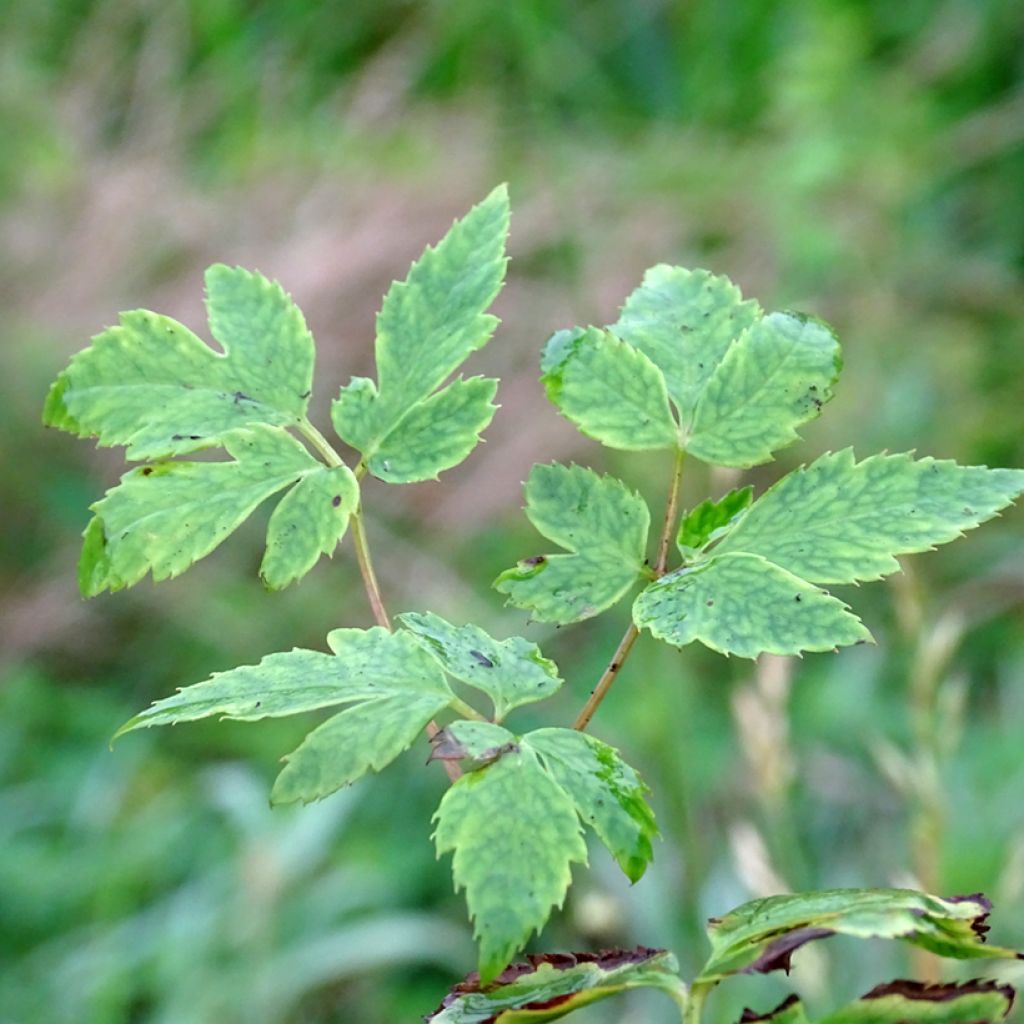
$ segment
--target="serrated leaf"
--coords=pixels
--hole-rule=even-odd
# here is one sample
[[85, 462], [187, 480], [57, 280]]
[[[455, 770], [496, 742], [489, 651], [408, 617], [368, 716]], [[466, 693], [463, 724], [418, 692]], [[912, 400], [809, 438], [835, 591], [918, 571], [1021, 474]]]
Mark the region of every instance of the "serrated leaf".
[[679, 977], [676, 959], [668, 952], [639, 947], [635, 950], [612, 950], [597, 954], [577, 953], [531, 956], [529, 963], [514, 964], [505, 970], [493, 984], [481, 986], [478, 980], [471, 978], [454, 987], [438, 1009], [426, 1019], [429, 1024], [542, 1024], [561, 1018], [576, 1010], [635, 988], [657, 988], [668, 994], [680, 1008], [685, 1006], [686, 989]]
[[876, 455], [857, 463], [851, 448], [824, 456], [784, 477], [756, 501], [714, 551], [756, 553], [813, 583], [848, 583], [879, 578], [899, 569], [895, 555], [923, 551], [954, 539], [995, 515], [1024, 491], [1024, 471], [968, 466], [926, 458], [915, 461], [910, 454]]
[[527, 516], [540, 533], [572, 553], [543, 555], [528, 559], [501, 574], [493, 585], [516, 607], [528, 609], [537, 620], [564, 624], [590, 618], [616, 603], [642, 575], [650, 516], [644, 500], [617, 480], [577, 466], [551, 465], [535, 465], [526, 484]]
[[959, 1024], [996, 1024], [1006, 1018], [1013, 1006], [1014, 992], [1010, 986], [983, 981], [970, 981], [960, 984], [924, 984], [914, 981], [896, 981], [878, 986], [856, 1001], [826, 1016], [819, 1024]]
[[593, 828], [631, 882], [639, 881], [652, 857], [652, 840], [658, 833], [653, 814], [646, 801], [647, 788], [638, 775], [621, 757], [615, 749], [587, 734], [572, 729], [547, 728], [534, 731], [524, 736], [522, 742], [540, 755], [545, 766], [555, 780], [573, 800], [582, 819]]
[[961, 959], [984, 957], [1017, 958], [1015, 951], [983, 944], [990, 904], [981, 894], [946, 899], [910, 890], [898, 889], [839, 889], [777, 896], [751, 901], [719, 919], [712, 919], [707, 929], [713, 952], [701, 972], [698, 981], [716, 981], [735, 973], [765, 973], [788, 968], [793, 951], [808, 942], [838, 934], [862, 938], [902, 939], [943, 956]]
[[488, 695], [494, 703], [496, 721], [502, 721], [509, 711], [524, 704], [545, 699], [555, 693], [562, 684], [555, 664], [544, 657], [536, 645], [520, 637], [497, 641], [475, 625], [454, 626], [433, 613], [408, 613], [398, 616], [400, 622], [420, 645], [435, 657], [449, 674]]
[[269, 520], [267, 534], [267, 546], [259, 574], [270, 589], [280, 589], [305, 575], [316, 563], [322, 554], [331, 555], [347, 529], [349, 519], [359, 506], [359, 486], [353, 473], [345, 466], [317, 468], [301, 479], [279, 502]]
[[516, 736], [501, 726], [490, 722], [470, 720], [456, 720], [430, 737], [432, 752], [429, 760], [458, 762], [466, 772], [476, 770], [517, 749], [518, 740]]
[[681, 569], [660, 578], [641, 593], [632, 607], [635, 625], [649, 629], [653, 635], [678, 647], [698, 640], [719, 653], [755, 658], [762, 652], [783, 655], [811, 651], [822, 651], [872, 640], [869, 632], [844, 603], [760, 556], [730, 552], [693, 567]]
[[735, 340], [707, 382], [694, 411], [684, 443], [687, 451], [704, 461], [720, 465], [747, 468], [770, 460], [774, 451], [799, 439], [795, 428], [818, 415], [824, 403], [830, 399], [841, 368], [840, 349], [834, 333], [821, 321], [795, 313], [773, 313], [754, 323]]
[[663, 373], [642, 351], [599, 329], [589, 328], [574, 334], [567, 345], [567, 332], [559, 332], [549, 343], [541, 366], [545, 368], [543, 381], [550, 399], [584, 434], [610, 447], [622, 450], [647, 450], [679, 447], [679, 429], [672, 414]]
[[641, 351], [663, 372], [669, 393], [676, 405], [684, 425], [689, 426], [694, 409], [708, 382], [734, 340], [762, 315], [755, 301], [743, 301], [739, 290], [727, 277], [711, 275], [708, 271], [658, 265], [646, 271], [642, 285], [626, 299], [617, 322], [608, 329]]
[[749, 486], [731, 491], [718, 500], [705, 500], [684, 516], [680, 524], [677, 535], [677, 546], [684, 559], [689, 560], [704, 547], [720, 536], [751, 503], [753, 491], [752, 487]]
[[261, 425], [237, 431], [225, 438], [225, 447], [233, 462], [166, 461], [132, 470], [92, 508], [100, 525], [93, 523], [88, 527], [80, 567], [80, 582], [89, 587], [85, 596], [133, 585], [151, 571], [156, 582], [179, 574], [223, 542], [266, 498], [298, 481], [302, 476], [321, 467], [300, 443], [281, 430]]
[[463, 775], [445, 794], [436, 813], [435, 845], [439, 856], [453, 850], [453, 875], [457, 889], [464, 889], [480, 946], [479, 973], [484, 984], [493, 980], [523, 946], [533, 931], [541, 929], [553, 906], [561, 906], [571, 880], [570, 864], [586, 862], [586, 850], [574, 804], [527, 749], [505, 754], [486, 767]]
[[44, 411], [44, 423], [83, 436], [97, 436], [99, 446], [127, 446], [126, 458], [142, 461], [183, 454], [220, 444], [229, 432], [256, 424], [284, 426], [298, 422], [305, 414], [310, 394], [315, 353], [313, 340], [298, 309], [279, 285], [253, 272], [214, 264], [206, 273], [210, 327], [225, 353], [217, 353], [184, 326], [170, 318], [143, 310], [122, 313], [121, 324], [96, 336], [91, 346], [74, 356], [51, 389]]
[[497, 409], [493, 403], [498, 383], [496, 379], [475, 377], [468, 380], [457, 380], [413, 407], [409, 413], [383, 441], [375, 454], [367, 460], [368, 469], [376, 477], [390, 483], [407, 483], [437, 478], [439, 473], [462, 462], [480, 441], [480, 434], [490, 423]]
[[[379, 383], [360, 377], [344, 388], [332, 408], [332, 420], [340, 437], [360, 452], [372, 472], [385, 467], [374, 458], [384, 451], [401, 454], [391, 437], [407, 416], [452, 374], [471, 353], [487, 343], [498, 322], [485, 312], [502, 286], [506, 262], [504, 252], [509, 216], [507, 189], [502, 185], [455, 224], [435, 248], [428, 247], [403, 282], [396, 282], [387, 294], [377, 320], [376, 359]], [[464, 422], [457, 441], [449, 438], [446, 459], [468, 443]], [[468, 394], [461, 388], [439, 405], [457, 405]], [[417, 471], [428, 469], [430, 477], [446, 465], [427, 466], [425, 462]], [[474, 408], [477, 423], [484, 413], [479, 403]]]

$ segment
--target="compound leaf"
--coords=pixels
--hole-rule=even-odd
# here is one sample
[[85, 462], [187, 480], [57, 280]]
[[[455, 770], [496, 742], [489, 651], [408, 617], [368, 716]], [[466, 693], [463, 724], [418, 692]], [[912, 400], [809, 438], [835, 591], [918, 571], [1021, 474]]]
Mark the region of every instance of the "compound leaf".
[[210, 329], [225, 351], [218, 354], [183, 325], [165, 316], [143, 310], [122, 313], [120, 325], [97, 335], [90, 347], [75, 355], [51, 388], [44, 411], [44, 423], [83, 436], [96, 436], [101, 446], [125, 445], [127, 458], [140, 461], [187, 453], [221, 443], [230, 431], [256, 424], [286, 426], [302, 420], [309, 402], [314, 362], [314, 342], [301, 313], [280, 286], [259, 274], [218, 264], [205, 272]]
[[596, 954], [583, 953], [549, 954], [529, 957], [530, 962], [511, 965], [491, 984], [481, 984], [479, 980], [470, 979], [454, 987], [435, 1012], [426, 1019], [429, 1024], [544, 1024], [561, 1018], [576, 1010], [632, 989], [648, 987], [663, 990], [682, 1008], [686, 1001], [686, 988], [678, 976], [678, 965], [672, 955], [665, 951], [639, 947], [634, 950], [611, 950]]
[[449, 674], [488, 695], [494, 703], [495, 719], [500, 722], [512, 708], [550, 697], [562, 684], [555, 664], [544, 657], [536, 645], [520, 637], [497, 641], [475, 625], [454, 626], [433, 613], [406, 613], [398, 617], [401, 623], [421, 646], [436, 658]]
[[135, 584], [150, 570], [156, 582], [179, 574], [216, 547], [247, 518], [262, 501], [321, 467], [299, 442], [280, 429], [259, 425], [235, 431], [225, 438], [225, 447], [233, 462], [160, 461], [128, 472], [119, 484], [92, 506], [96, 519], [87, 527], [79, 574], [86, 596]]
[[267, 534], [267, 546], [259, 574], [270, 589], [280, 589], [305, 575], [315, 564], [322, 554], [330, 555], [346, 531], [350, 517], [359, 506], [359, 486], [353, 473], [345, 466], [320, 467], [304, 476], [279, 502], [269, 520]]
[[720, 536], [751, 503], [753, 491], [751, 486], [731, 491], [716, 501], [709, 499], [699, 504], [682, 519], [677, 535], [677, 547], [684, 558], [689, 560], [704, 547]]
[[535, 465], [526, 484], [527, 516], [540, 533], [572, 554], [541, 555], [523, 561], [500, 575], [493, 586], [517, 607], [528, 609], [537, 620], [564, 624], [590, 618], [616, 603], [642, 575], [650, 516], [641, 497], [617, 480], [580, 467], [553, 465]]
[[695, 408], [684, 445], [691, 454], [709, 463], [745, 468], [771, 460], [772, 452], [798, 439], [796, 427], [818, 415], [824, 403], [830, 399], [841, 368], [838, 340], [826, 324], [813, 318], [793, 313], [773, 313], [755, 322], [737, 338], [708, 379]]
[[865, 938], [902, 939], [942, 956], [960, 959], [985, 957], [1018, 958], [1016, 951], [984, 945], [985, 923], [992, 906], [981, 894], [945, 899], [911, 890], [897, 889], [839, 889], [769, 897], [748, 902], [720, 919], [712, 918], [707, 929], [713, 951], [697, 980], [714, 982], [735, 973], [765, 973], [788, 968], [793, 951], [808, 942], [837, 934]]
[[646, 450], [678, 447], [679, 430], [672, 414], [663, 374], [644, 352], [599, 329], [589, 328], [575, 333], [568, 345], [565, 332], [560, 332], [550, 342], [541, 366], [546, 368], [543, 380], [549, 397], [582, 433], [610, 447], [623, 450]]
[[573, 800], [582, 819], [593, 828], [631, 882], [639, 881], [652, 857], [652, 840], [658, 833], [653, 814], [646, 801], [647, 788], [635, 771], [623, 761], [615, 749], [587, 734], [572, 729], [546, 728], [533, 731], [523, 738], [523, 743], [539, 754], [549, 773]]
[[845, 583], [879, 578], [899, 569], [895, 555], [923, 551], [954, 539], [990, 518], [1024, 491], [1024, 471], [970, 466], [927, 458], [915, 461], [910, 454], [876, 455], [857, 463], [851, 448], [824, 456], [784, 477], [757, 500], [716, 548], [714, 553], [743, 552], [761, 555], [810, 582]]
[[[400, 455], [398, 440], [391, 437], [405, 419], [473, 352], [487, 343], [499, 321], [485, 312], [502, 286], [506, 263], [504, 251], [509, 219], [507, 188], [500, 186], [452, 227], [436, 247], [428, 247], [403, 282], [396, 282], [387, 293], [377, 320], [376, 359], [379, 383], [360, 377], [344, 388], [332, 408], [332, 420], [340, 437], [359, 451], [371, 472], [383, 471], [386, 480], [390, 471], [382, 463]], [[419, 456], [422, 464], [414, 462], [414, 471], [431, 476], [454, 462], [447, 461], [472, 447], [470, 441], [486, 423], [479, 395], [482, 384], [469, 391], [463, 385], [427, 413], [418, 413], [436, 426], [444, 419], [459, 421], [444, 428], [452, 433], [439, 446], [444, 455]]]
[[484, 985], [495, 979], [525, 943], [533, 931], [542, 928], [553, 906], [561, 906], [571, 879], [570, 864], [586, 862], [586, 848], [574, 804], [528, 750], [516, 749], [480, 769], [463, 775], [445, 794], [436, 813], [435, 843], [438, 855], [453, 850], [453, 875], [457, 889], [466, 889], [467, 902], [480, 945], [479, 974]]
[[870, 633], [842, 602], [760, 556], [741, 553], [728, 553], [691, 568], [683, 568], [663, 577], [645, 589], [637, 598], [632, 612], [636, 625], [673, 645], [682, 646], [698, 640], [717, 652], [753, 658], [762, 653], [797, 654], [803, 651], [823, 651], [870, 640]]

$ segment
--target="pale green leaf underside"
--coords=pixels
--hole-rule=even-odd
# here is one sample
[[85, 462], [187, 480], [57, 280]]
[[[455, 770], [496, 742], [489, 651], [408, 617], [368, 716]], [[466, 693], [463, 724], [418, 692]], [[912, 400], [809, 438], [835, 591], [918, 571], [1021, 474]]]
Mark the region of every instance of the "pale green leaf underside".
[[558, 356], [547, 353], [542, 365], [548, 367], [543, 380], [549, 397], [583, 434], [613, 448], [623, 450], [645, 450], [675, 448], [679, 445], [679, 429], [672, 415], [663, 374], [642, 351], [599, 329], [590, 328], [576, 333], [570, 344], [564, 345], [564, 331], [555, 336], [550, 347], [559, 350]]
[[677, 547], [684, 558], [688, 559], [722, 533], [751, 502], [753, 491], [751, 486], [731, 491], [718, 500], [706, 500], [698, 505], [683, 517], [677, 533]]
[[518, 636], [499, 642], [473, 624], [457, 627], [432, 613], [420, 614], [406, 613], [398, 617], [401, 623], [421, 646], [436, 658], [448, 673], [463, 682], [487, 694], [493, 700], [496, 719], [500, 721], [511, 710], [519, 706], [544, 699], [556, 692], [562, 683], [554, 663], [544, 657], [536, 645]]
[[857, 463], [851, 448], [827, 455], [783, 478], [758, 499], [716, 547], [714, 553], [747, 552], [761, 555], [812, 583], [845, 583], [879, 578], [899, 569], [895, 555], [923, 551], [950, 541], [995, 515], [1024, 491], [1024, 471], [968, 466], [926, 458], [916, 461], [908, 454], [876, 455]]
[[331, 555], [346, 531], [350, 517], [359, 506], [359, 486], [353, 473], [345, 466], [318, 468], [304, 476], [279, 502], [269, 520], [267, 534], [267, 547], [260, 569], [260, 576], [270, 589], [280, 589], [305, 575], [316, 563], [322, 554]]
[[473, 377], [467, 380], [457, 380], [413, 407], [409, 413], [381, 443], [376, 452], [367, 461], [367, 467], [374, 476], [389, 483], [407, 483], [437, 478], [439, 473], [461, 463], [480, 442], [480, 434], [490, 423], [497, 409], [493, 402], [499, 382], [490, 378]]
[[646, 787], [635, 771], [623, 761], [614, 748], [582, 732], [560, 728], [548, 728], [532, 731], [522, 741], [540, 755], [545, 766], [555, 780], [573, 800], [582, 819], [594, 830], [632, 883], [638, 881], [652, 857], [652, 840], [658, 834], [654, 816], [646, 801]]
[[945, 899], [911, 890], [895, 889], [840, 889], [770, 897], [749, 902], [719, 919], [713, 919], [707, 928], [713, 952], [701, 972], [700, 980], [717, 980], [736, 973], [765, 972], [785, 968], [790, 952], [807, 942], [837, 934], [863, 938], [903, 939], [943, 956], [961, 959], [985, 957], [1016, 958], [1015, 951], [983, 944], [976, 929], [984, 920], [992, 906], [981, 895]]
[[637, 950], [633, 951], [615, 951], [589, 957], [584, 954], [560, 955], [555, 963], [543, 962], [507, 983], [489, 987], [487, 991], [462, 992], [445, 1007], [427, 1018], [428, 1024], [543, 1024], [560, 1019], [574, 1011], [632, 989], [655, 988], [664, 991], [680, 1006], [685, 1005], [686, 989], [678, 974], [678, 966], [673, 956], [665, 951]]
[[537, 620], [564, 624], [592, 617], [618, 601], [633, 585], [643, 571], [650, 512], [641, 498], [618, 481], [577, 466], [552, 465], [535, 465], [526, 484], [527, 516], [541, 534], [573, 553], [544, 555], [520, 562], [518, 566], [501, 574], [493, 585], [516, 607], [528, 609]]
[[260, 425], [234, 432], [225, 439], [225, 447], [233, 462], [160, 462], [131, 471], [92, 508], [96, 517], [87, 529], [78, 572], [85, 596], [136, 584], [149, 571], [157, 581], [178, 575], [216, 547], [266, 499], [321, 466], [301, 445], [283, 430]]
[[256, 273], [215, 264], [206, 273], [210, 329], [225, 351], [218, 354], [183, 325], [167, 317], [142, 310], [122, 313], [120, 326], [111, 328], [94, 338], [91, 346], [74, 356], [51, 389], [44, 413], [44, 423], [84, 436], [96, 436], [101, 446], [126, 445], [129, 460], [146, 460], [187, 453], [220, 444], [228, 432], [253, 424], [288, 425], [303, 419], [308, 404], [314, 365], [314, 343], [300, 312], [279, 285]]
[[492, 981], [547, 919], [553, 906], [561, 906], [571, 880], [570, 864], [586, 862], [586, 850], [574, 804], [527, 751], [506, 754], [487, 767], [463, 775], [444, 795], [436, 814], [435, 844], [439, 855], [453, 850], [453, 875], [457, 889], [464, 889], [480, 946], [479, 969], [482, 982]]
[[744, 554], [726, 554], [693, 568], [684, 568], [661, 578], [641, 593], [634, 604], [633, 617], [638, 627], [649, 629], [654, 636], [680, 647], [697, 640], [721, 653], [753, 658], [762, 653], [785, 655], [809, 651], [824, 651], [872, 639], [869, 632], [841, 601], [759, 556]]
[[334, 654], [297, 649], [267, 656], [257, 666], [245, 666], [212, 676], [208, 681], [181, 689], [172, 696], [158, 701], [123, 725], [116, 736], [140, 728], [191, 721], [213, 716], [245, 721], [284, 716], [340, 704], [404, 696], [411, 699], [452, 697], [436, 663], [406, 636], [374, 627], [368, 630], [334, 630], [327, 638]]
[[498, 321], [484, 312], [501, 289], [506, 263], [504, 252], [509, 216], [507, 189], [502, 185], [455, 224], [435, 248], [428, 247], [403, 282], [396, 282], [387, 293], [377, 320], [376, 356], [378, 383], [360, 377], [342, 391], [331, 412], [335, 428], [343, 439], [362, 453], [365, 460], [372, 460], [410, 411], [445, 381], [470, 354], [487, 343]]
[[702, 391], [685, 434], [685, 449], [698, 458], [709, 463], [745, 468], [771, 460], [772, 452], [798, 439], [796, 427], [819, 415], [822, 405], [832, 397], [832, 389], [841, 368], [839, 345], [832, 331], [820, 321], [792, 313], [773, 313], [755, 322], [730, 346]]

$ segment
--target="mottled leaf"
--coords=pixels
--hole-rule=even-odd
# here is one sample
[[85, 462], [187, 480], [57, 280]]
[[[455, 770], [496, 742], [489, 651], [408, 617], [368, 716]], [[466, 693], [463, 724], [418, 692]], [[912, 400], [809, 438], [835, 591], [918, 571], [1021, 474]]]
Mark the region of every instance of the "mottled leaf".
[[342, 390], [331, 411], [337, 434], [359, 451], [371, 472], [382, 471], [384, 479], [423, 479], [454, 463], [450, 460], [472, 447], [471, 441], [490, 418], [480, 398], [482, 385], [467, 382], [443, 399], [438, 398], [432, 410], [415, 414], [445, 431], [436, 451], [425, 447], [401, 470], [390, 468], [393, 459], [406, 457], [398, 442], [409, 433], [391, 439], [404, 420], [450, 376], [471, 353], [487, 343], [498, 322], [485, 312], [502, 286], [506, 262], [504, 252], [509, 216], [507, 189], [502, 185], [455, 224], [435, 248], [428, 247], [411, 269], [407, 279], [390, 287], [377, 320], [376, 357], [378, 382], [359, 377]]
[[547, 698], [557, 691], [562, 683], [555, 664], [544, 657], [536, 645], [520, 637], [497, 641], [475, 625], [454, 626], [433, 613], [406, 613], [398, 617], [401, 623], [425, 649], [435, 656], [449, 674], [488, 695], [494, 703], [496, 721], [500, 721], [515, 707]]
[[498, 577], [493, 586], [508, 597], [509, 603], [529, 610], [537, 620], [564, 624], [590, 618], [616, 603], [642, 575], [650, 517], [642, 498], [611, 477], [603, 477], [577, 466], [552, 465], [535, 465], [526, 484], [527, 516], [540, 533], [572, 554], [539, 555], [523, 561]]
[[764, 652], [783, 655], [811, 651], [823, 651], [872, 640], [869, 632], [841, 601], [760, 556], [729, 553], [691, 568], [683, 568], [658, 579], [639, 595], [632, 610], [635, 623], [671, 645], [683, 646], [696, 640], [721, 653], [753, 658]]
[[749, 902], [720, 919], [712, 919], [707, 928], [713, 951], [698, 980], [714, 981], [736, 973], [762, 973], [788, 969], [792, 953], [807, 942], [837, 934], [863, 938], [902, 939], [943, 956], [961, 959], [984, 957], [1018, 958], [1014, 950], [984, 945], [985, 923], [992, 906], [981, 894], [945, 899], [910, 890], [896, 889], [840, 889], [770, 897]]
[[576, 334], [567, 346], [565, 332], [560, 332], [550, 342], [541, 366], [547, 367], [543, 380], [549, 397], [582, 433], [610, 447], [623, 450], [646, 450], [679, 447], [679, 428], [672, 416], [663, 373], [644, 353], [605, 331], [590, 328]]
[[74, 356], [52, 387], [44, 412], [44, 423], [84, 436], [96, 436], [101, 446], [126, 445], [129, 460], [148, 460], [186, 453], [220, 444], [229, 432], [252, 424], [287, 425], [301, 421], [308, 405], [314, 364], [314, 344], [301, 313], [279, 286], [256, 273], [217, 264], [206, 272], [210, 328], [225, 353], [218, 353], [181, 324], [165, 316], [143, 310], [123, 313], [120, 324], [95, 337], [91, 346]]
[[995, 515], [1024, 491], [1024, 471], [968, 466], [926, 458], [916, 461], [908, 454], [876, 455], [857, 463], [851, 448], [822, 457], [784, 477], [757, 500], [718, 545], [714, 553], [745, 552], [761, 555], [787, 570], [815, 583], [848, 583], [879, 578], [899, 569], [895, 555], [927, 550], [950, 541]]
[[234, 432], [224, 440], [231, 462], [165, 461], [132, 470], [92, 508], [97, 518], [87, 528], [79, 573], [85, 596], [133, 585], [151, 571], [155, 581], [178, 575], [221, 543], [267, 498], [321, 467], [304, 447], [282, 430], [260, 425]]
[[647, 788], [636, 772], [625, 762], [614, 748], [582, 732], [561, 728], [546, 728], [533, 731], [523, 738], [523, 743], [538, 753], [550, 774], [573, 800], [582, 819], [592, 827], [632, 882], [639, 881], [652, 857], [652, 840], [658, 834], [654, 816], [646, 801]]
[[318, 468], [302, 478], [279, 502], [269, 520], [267, 535], [267, 549], [260, 568], [260, 575], [270, 589], [280, 589], [305, 575], [316, 563], [322, 554], [331, 555], [346, 531], [350, 517], [359, 506], [359, 487], [354, 475], [346, 466]]
[[536, 930], [542, 928], [553, 906], [561, 906], [571, 879], [570, 866], [573, 862], [586, 863], [586, 848], [573, 802], [543, 769], [532, 752], [523, 750], [507, 753], [481, 769], [464, 774], [444, 795], [436, 814], [435, 844], [439, 855], [454, 850], [453, 871], [456, 888], [466, 890], [467, 902], [480, 946], [479, 971], [484, 984], [494, 980]]
[[429, 1024], [541, 1024], [559, 1019], [576, 1010], [632, 989], [653, 988], [663, 991], [681, 1008], [685, 1006], [686, 989], [678, 974], [676, 959], [669, 952], [639, 947], [634, 950], [610, 950], [599, 954], [575, 953], [531, 956], [528, 963], [517, 963], [505, 969], [492, 984], [482, 985], [474, 975], [454, 987], [438, 1009], [426, 1019]]
[[698, 505], [683, 517], [677, 533], [677, 546], [684, 559], [689, 560], [703, 548], [719, 537], [750, 504], [752, 499], [752, 486], [731, 491], [718, 500], [706, 500]]

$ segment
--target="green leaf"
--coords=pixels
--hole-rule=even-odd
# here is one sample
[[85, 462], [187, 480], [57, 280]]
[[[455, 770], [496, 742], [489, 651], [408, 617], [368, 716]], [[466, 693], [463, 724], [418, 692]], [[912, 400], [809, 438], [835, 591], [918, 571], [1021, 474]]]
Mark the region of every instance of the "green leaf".
[[432, 613], [407, 613], [398, 616], [400, 622], [420, 645], [435, 657], [449, 674], [488, 695], [494, 703], [495, 719], [500, 721], [515, 707], [545, 699], [555, 693], [562, 684], [555, 664], [544, 657], [536, 645], [518, 636], [499, 642], [473, 624], [457, 627]]
[[346, 531], [350, 517], [359, 506], [359, 486], [353, 473], [345, 466], [318, 468], [302, 478], [281, 500], [270, 517], [267, 534], [267, 549], [260, 568], [260, 575], [269, 589], [280, 589], [305, 575], [316, 563], [322, 554], [331, 555]]
[[746, 903], [724, 917], [710, 920], [708, 930], [712, 952], [697, 981], [717, 981], [735, 973], [765, 973], [788, 968], [792, 953], [807, 942], [837, 934], [866, 938], [902, 939], [942, 956], [961, 959], [988, 957], [1017, 959], [1015, 951], [983, 944], [990, 904], [981, 894], [945, 899], [910, 890], [896, 889], [839, 889], [770, 897]]
[[819, 415], [822, 405], [832, 397], [832, 389], [841, 369], [839, 345], [832, 331], [821, 321], [794, 313], [774, 313], [754, 323], [735, 341], [709, 379], [698, 401], [686, 436], [685, 447], [692, 454], [706, 462], [744, 468], [771, 460], [772, 452], [798, 439], [796, 427]]
[[526, 484], [527, 516], [542, 535], [573, 553], [535, 556], [500, 574], [494, 585], [516, 607], [528, 609], [537, 620], [565, 624], [595, 616], [619, 600], [642, 575], [650, 519], [647, 507], [640, 496], [612, 477], [602, 477], [579, 466], [535, 465]]
[[367, 460], [368, 469], [376, 477], [390, 483], [406, 483], [438, 478], [439, 473], [462, 462], [479, 442], [481, 431], [489, 425], [497, 409], [493, 403], [498, 383], [496, 379], [476, 377], [467, 380], [457, 380], [429, 398], [414, 406], [409, 413], [385, 439], [375, 454]]
[[741, 552], [759, 554], [807, 580], [820, 583], [848, 583], [879, 578], [899, 569], [895, 555], [923, 551], [950, 541], [992, 517], [1024, 491], [1024, 471], [968, 466], [927, 458], [914, 461], [910, 454], [876, 455], [857, 463], [852, 450], [847, 448], [790, 473], [762, 495], [717, 546], [714, 553]]
[[156, 582], [179, 574], [215, 548], [266, 499], [321, 466], [302, 445], [280, 429], [258, 426], [234, 432], [225, 439], [225, 446], [234, 462], [158, 462], [131, 471], [92, 508], [97, 519], [87, 529], [79, 575], [86, 596], [135, 584], [150, 570]]
[[218, 354], [184, 326], [168, 317], [142, 310], [122, 313], [121, 324], [95, 337], [91, 346], [74, 356], [51, 389], [44, 411], [44, 423], [83, 436], [96, 435], [101, 446], [125, 445], [130, 460], [148, 460], [186, 453], [220, 444], [230, 431], [256, 424], [287, 426], [303, 419], [309, 401], [314, 361], [314, 343], [300, 312], [279, 285], [253, 272], [214, 264], [206, 273], [210, 327], [225, 354]]
[[792, 994], [770, 1012], [763, 1014], [759, 1014], [749, 1009], [744, 1010], [738, 1024], [811, 1024], [798, 997]]
[[663, 372], [669, 394], [676, 405], [684, 425], [689, 426], [695, 406], [733, 341], [762, 315], [755, 301], [743, 301], [739, 290], [727, 277], [711, 275], [708, 271], [658, 265], [645, 272], [642, 286], [630, 295], [623, 307], [618, 321], [610, 327], [611, 332], [642, 351]]
[[[500, 186], [452, 227], [436, 248], [427, 248], [404, 282], [394, 284], [387, 294], [377, 320], [376, 359], [379, 383], [359, 377], [342, 390], [332, 409], [332, 420], [340, 437], [361, 452], [371, 472], [391, 473], [382, 463], [403, 456], [399, 438], [391, 438], [404, 419], [473, 353], [488, 341], [499, 321], [485, 312], [502, 286], [506, 263], [504, 251], [509, 219], [507, 188]], [[416, 414], [445, 431], [437, 453], [425, 448], [405, 472], [424, 473], [429, 477], [455, 463], [448, 461], [472, 447], [471, 440], [486, 423], [480, 384], [467, 391], [468, 381], [427, 413]]]
[[924, 984], [914, 981], [896, 981], [878, 986], [856, 1001], [826, 1016], [819, 1024], [958, 1024], [996, 1024], [1007, 1017], [1013, 1005], [1015, 991], [1009, 986], [983, 981], [969, 981], [962, 984]]
[[432, 753], [429, 760], [458, 762], [465, 771], [473, 771], [493, 762], [508, 753], [518, 751], [518, 738], [502, 726], [490, 722], [470, 720], [457, 720], [435, 733], [431, 740]]
[[679, 447], [679, 428], [672, 415], [663, 374], [644, 353], [605, 331], [590, 328], [574, 335], [570, 344], [566, 345], [566, 332], [561, 332], [552, 339], [541, 366], [546, 367], [543, 381], [550, 399], [584, 434], [610, 447], [623, 450], [646, 450]]
[[539, 754], [549, 773], [573, 800], [582, 819], [593, 828], [631, 882], [639, 881], [652, 857], [652, 840], [658, 833], [653, 814], [646, 801], [647, 788], [634, 770], [624, 762], [614, 748], [584, 733], [572, 729], [546, 728], [533, 731], [523, 738], [523, 743]]
[[483, 984], [492, 981], [520, 950], [534, 930], [542, 928], [553, 906], [561, 906], [571, 880], [570, 863], [586, 863], [586, 850], [574, 804], [527, 749], [507, 753], [484, 768], [465, 774], [446, 792], [435, 815], [437, 855], [454, 850], [453, 871], [456, 888], [466, 890], [468, 906], [480, 944], [479, 969]]
[[811, 651], [823, 651], [872, 640], [869, 632], [841, 601], [760, 556], [731, 552], [694, 567], [680, 569], [657, 580], [638, 596], [632, 612], [637, 627], [649, 629], [653, 635], [678, 647], [698, 640], [719, 653], [754, 658], [764, 652], [783, 655]]
[[684, 559], [690, 560], [703, 548], [719, 537], [751, 503], [753, 491], [752, 487], [747, 487], [731, 491], [716, 501], [709, 499], [699, 504], [682, 519], [677, 535], [677, 546]]
[[685, 1006], [687, 989], [679, 977], [676, 959], [668, 952], [639, 947], [635, 950], [610, 950], [597, 955], [584, 953], [550, 954], [530, 957], [530, 964], [512, 964], [493, 984], [481, 986], [478, 981], [470, 980], [455, 986], [439, 1008], [427, 1020], [428, 1024], [542, 1024], [562, 1018], [576, 1010], [633, 989], [656, 988], [668, 994], [680, 1008]]

